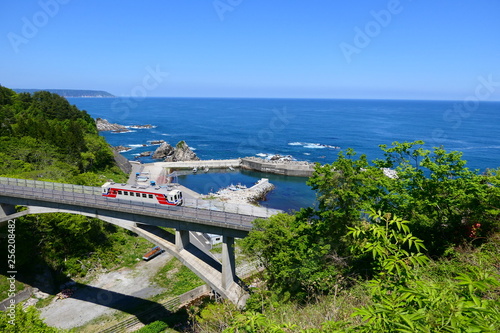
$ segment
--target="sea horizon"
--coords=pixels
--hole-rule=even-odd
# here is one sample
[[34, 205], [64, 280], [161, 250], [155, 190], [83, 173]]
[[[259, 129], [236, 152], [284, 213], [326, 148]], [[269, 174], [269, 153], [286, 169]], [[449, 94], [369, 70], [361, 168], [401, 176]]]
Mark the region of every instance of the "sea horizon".
[[[99, 99], [132, 99], [136, 100], [151, 99], [207, 99], [250, 100], [313, 100], [344, 101], [397, 101], [420, 102], [457, 102], [464, 103], [468, 97], [467, 95], [462, 98], [452, 99], [454, 98], [399, 98], [395, 97], [365, 98], [355, 98], [333, 97], [260, 97], [228, 96], [151, 96], [147, 96], [115, 95], [113, 96], [109, 96], [95, 97], [91, 96], [73, 97], [66, 97], [71, 99], [80, 98], [86, 98], [90, 99], [94, 98]], [[477, 101], [480, 103], [500, 103], [500, 97], [498, 100], [492, 99]], [[42, 90], [52, 90], [50, 89], [39, 89]], [[78, 89], [67, 89], [70, 90], [80, 90]], [[16, 91], [20, 89], [12, 89]], [[110, 93], [105, 90], [102, 91]]]

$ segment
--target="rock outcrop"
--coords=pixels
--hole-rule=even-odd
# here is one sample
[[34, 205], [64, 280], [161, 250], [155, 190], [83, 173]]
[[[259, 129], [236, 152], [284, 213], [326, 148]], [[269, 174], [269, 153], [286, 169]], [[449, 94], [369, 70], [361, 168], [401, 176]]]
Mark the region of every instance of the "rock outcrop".
[[96, 120], [95, 120], [98, 131], [103, 131], [124, 132], [128, 132], [132, 131], [129, 129], [150, 129], [155, 128], [157, 127], [149, 124], [145, 125], [136, 125], [126, 126], [114, 123], [110, 123], [108, 120], [100, 118], [96, 118]]
[[157, 159], [162, 159], [167, 162], [188, 161], [195, 161], [200, 160], [184, 141], [180, 141], [174, 149], [169, 143], [164, 142], [157, 148], [152, 157], [152, 158]]
[[200, 160], [197, 156], [189, 147], [185, 142], [186, 141], [180, 141], [176, 146], [175, 151], [172, 157], [172, 161], [176, 162], [177, 161], [196, 161]]
[[126, 152], [132, 149], [131, 147], [128, 147], [120, 145], [121, 146], [118, 146], [112, 147], [114, 151], [119, 153]]
[[113, 124], [106, 120], [107, 119], [98, 118], [95, 120], [98, 131], [106, 131], [125, 132], [130, 130], [125, 126], [117, 124]]
[[165, 159], [170, 156], [174, 154], [175, 150], [171, 145], [166, 142], [162, 142], [158, 148], [155, 151], [152, 156], [153, 159]]

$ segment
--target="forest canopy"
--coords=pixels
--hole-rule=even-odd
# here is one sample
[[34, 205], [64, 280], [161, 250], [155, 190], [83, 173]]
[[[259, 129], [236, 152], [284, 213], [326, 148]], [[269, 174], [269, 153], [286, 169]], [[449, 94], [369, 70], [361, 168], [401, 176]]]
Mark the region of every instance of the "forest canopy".
[[32, 94], [28, 93], [17, 93], [10, 89], [0, 86], [0, 175], [22, 178], [42, 179], [80, 184], [95, 185], [102, 183], [106, 179], [98, 179], [96, 174], [103, 173], [120, 174], [114, 163], [113, 152], [103, 137], [99, 136], [94, 120], [86, 111], [82, 111], [59, 95], [44, 91], [38, 91]]

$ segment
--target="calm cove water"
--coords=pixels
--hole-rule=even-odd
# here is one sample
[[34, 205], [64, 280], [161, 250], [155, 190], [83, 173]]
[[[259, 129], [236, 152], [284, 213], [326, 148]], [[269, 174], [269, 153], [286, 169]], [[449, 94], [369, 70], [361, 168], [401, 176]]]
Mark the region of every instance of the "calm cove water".
[[[275, 154], [292, 155], [295, 159], [324, 163], [334, 162], [340, 149], [354, 148], [356, 152], [367, 155], [369, 160], [382, 157], [378, 144], [390, 144], [395, 141], [425, 140], [427, 148], [443, 145], [445, 149], [462, 151], [470, 169], [483, 169], [500, 167], [500, 102], [484, 102], [467, 110], [462, 101], [343, 100], [285, 99], [148, 98], [139, 100], [132, 98], [69, 98], [69, 102], [86, 111], [94, 118], [104, 118], [111, 122], [126, 125], [154, 125], [153, 129], [137, 129], [127, 133], [101, 133], [112, 146], [129, 146], [134, 149], [122, 154], [132, 160], [138, 154], [145, 151], [154, 151], [157, 147], [149, 144], [155, 140], [164, 140], [173, 145], [184, 139], [201, 159], [222, 159]], [[233, 184], [241, 183], [250, 186], [263, 176], [269, 178], [276, 188], [261, 205], [287, 210], [298, 209], [314, 204], [315, 195], [305, 183], [306, 179], [249, 172], [233, 172], [212, 170], [208, 173], [178, 177], [180, 183], [200, 193], [206, 193]], [[140, 158], [145, 163], [154, 161], [149, 158]]]

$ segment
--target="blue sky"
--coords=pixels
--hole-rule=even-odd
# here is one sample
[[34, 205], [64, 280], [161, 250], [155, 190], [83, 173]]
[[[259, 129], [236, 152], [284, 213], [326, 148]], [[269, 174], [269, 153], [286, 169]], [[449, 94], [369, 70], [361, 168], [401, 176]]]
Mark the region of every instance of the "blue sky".
[[459, 1], [389, 0], [318, 0], [314, 1], [296, 0], [154, 0], [140, 1], [24, 0], [20, 1], [3, 1], [0, 7], [0, 84], [12, 88], [53, 88], [105, 90], [121, 96], [238, 97], [358, 98], [439, 99], [463, 100], [474, 95], [484, 80], [488, 82], [483, 99], [500, 101], [500, 0]]

